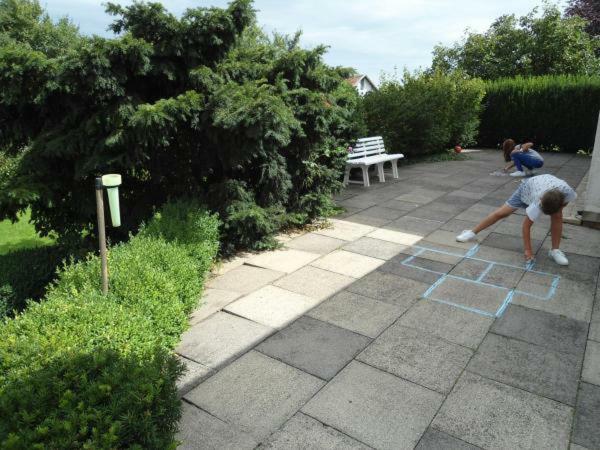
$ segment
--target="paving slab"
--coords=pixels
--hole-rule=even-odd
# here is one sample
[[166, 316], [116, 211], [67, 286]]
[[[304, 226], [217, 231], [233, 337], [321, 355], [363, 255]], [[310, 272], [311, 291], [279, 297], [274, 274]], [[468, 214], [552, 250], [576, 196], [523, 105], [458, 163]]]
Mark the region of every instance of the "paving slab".
[[488, 449], [505, 449], [528, 448], [535, 449], [564, 448], [568, 446], [573, 409], [558, 402], [464, 371], [431, 425], [436, 428], [480, 447]]
[[571, 443], [569, 447], [569, 450], [590, 450], [586, 448], [578, 445], [576, 444]]
[[437, 261], [453, 265], [458, 264], [464, 257], [466, 251], [452, 247], [434, 243], [426, 240], [422, 240], [415, 245], [409, 247], [403, 251], [403, 253], [416, 256], [434, 261]]
[[247, 294], [267, 284], [268, 284], [285, 275], [285, 272], [272, 270], [246, 265], [242, 265], [210, 280], [207, 284], [208, 288], [240, 293], [241, 294]]
[[402, 278], [390, 273], [382, 272], [378, 270], [362, 278], [346, 288], [348, 291], [398, 306], [406, 309], [419, 299], [429, 286], [428, 284], [409, 279]]
[[425, 236], [443, 225], [443, 221], [431, 220], [406, 215], [398, 219], [390, 222], [384, 226], [384, 228], [414, 235]]
[[[395, 275], [395, 276], [420, 282], [430, 286], [437, 281], [443, 274], [429, 271], [419, 267], [410, 265], [407, 261], [408, 255], [400, 255], [388, 261], [379, 268], [379, 271]], [[427, 288], [421, 292], [422, 295]]]
[[[404, 254], [404, 264], [428, 271], [435, 272], [439, 274], [445, 274], [449, 272], [454, 266], [453, 264], [439, 261], [434, 259], [423, 257], [419, 254], [418, 256]], [[434, 252], [429, 252], [430, 254]]]
[[268, 339], [258, 346], [256, 350], [320, 378], [328, 381], [334, 376], [371, 342], [371, 339], [350, 331], [310, 317], [303, 317]]
[[375, 227], [380, 227], [389, 223], [391, 219], [373, 216], [364, 212], [367, 210], [362, 210], [354, 214], [350, 215], [345, 218], [346, 221], [359, 224]]
[[380, 218], [389, 221], [397, 219], [405, 213], [395, 208], [389, 208], [381, 205], [377, 205], [363, 210], [360, 214], [376, 218]]
[[419, 188], [410, 190], [412, 191], [394, 198], [397, 200], [411, 202], [423, 204], [428, 203], [439, 197], [447, 193], [445, 191]]
[[565, 317], [516, 305], [510, 305], [502, 317], [496, 320], [491, 329], [494, 333], [532, 343], [553, 350], [582, 356], [585, 349], [587, 332], [588, 327], [586, 322], [579, 321]]
[[184, 333], [181, 341], [176, 350], [180, 355], [214, 369], [220, 367], [246, 351], [275, 331], [271, 328], [224, 312], [218, 312], [207, 319], [193, 326]]
[[[595, 257], [600, 256], [600, 233], [596, 230], [584, 227], [564, 224], [563, 229], [563, 238], [561, 241], [561, 249], [566, 252]], [[543, 248], [547, 249], [551, 249], [551, 239], [549, 235], [543, 243]]]
[[217, 289], [209, 289], [204, 290], [199, 307], [193, 311], [190, 317], [190, 325], [194, 325], [199, 322], [205, 319], [216, 312], [222, 310], [227, 305], [241, 296], [242, 294], [236, 292]]
[[315, 299], [322, 300], [343, 289], [355, 281], [355, 278], [339, 274], [326, 270], [311, 266], [306, 266], [291, 274], [285, 276], [275, 281], [274, 285]]
[[398, 323], [404, 326], [418, 329], [435, 335], [451, 342], [475, 349], [479, 346], [493, 322], [492, 318], [487, 317], [455, 307], [426, 299], [421, 299], [414, 304], [400, 319]]
[[443, 400], [442, 395], [359, 362], [353, 361], [310, 401], [301, 410], [307, 414], [372, 447], [384, 449], [413, 449], [428, 426]]
[[392, 199], [380, 204], [381, 206], [386, 208], [393, 209], [400, 211], [405, 212], [405, 213], [414, 209], [420, 206], [419, 203], [396, 200]]
[[323, 386], [324, 382], [313, 376], [252, 350], [185, 395], [185, 399], [220, 419], [229, 423], [250, 434], [260, 442], [287, 421], [309, 399]]
[[192, 450], [212, 450], [231, 449], [250, 450], [254, 448], [258, 445], [258, 441], [252, 436], [188, 403], [182, 402], [182, 415], [179, 425], [179, 431], [175, 438], [182, 443], [177, 449]]
[[[485, 246], [518, 252], [523, 252], [523, 238], [521, 234], [511, 235], [507, 235], [494, 232], [486, 237], [482, 242]], [[531, 238], [532, 249], [534, 253], [541, 247], [543, 241]]]
[[373, 206], [377, 204], [377, 200], [370, 196], [358, 195], [338, 202], [339, 205], [345, 208], [350, 207], [354, 208], [363, 209]]
[[456, 233], [451, 232], [442, 230], [436, 230], [426, 236], [426, 240], [438, 244], [445, 245], [451, 247], [468, 251], [472, 249], [476, 244], [476, 242], [470, 242], [462, 243], [456, 241]]
[[[495, 233], [515, 237], [522, 237], [522, 223], [515, 224], [505, 221], [500, 221], [494, 230]], [[536, 226], [537, 224], [532, 227], [530, 231], [532, 239], [539, 241], [543, 241], [547, 236], [549, 231], [547, 227], [541, 226]]]
[[326, 254], [338, 248], [347, 243], [347, 241], [326, 236], [316, 233], [307, 233], [286, 242], [285, 246], [293, 249], [300, 250], [316, 254]]
[[581, 368], [581, 356], [559, 352], [525, 342], [490, 333], [486, 337], [466, 369], [485, 377], [570, 405], [574, 405], [577, 391], [579, 375]]
[[378, 239], [374, 239], [369, 237], [363, 237], [342, 247], [343, 250], [381, 259], [388, 260], [400, 253], [408, 247], [404, 245]]
[[320, 305], [308, 313], [309, 316], [314, 318], [363, 335], [374, 338], [378, 336], [381, 332], [395, 321], [405, 310], [405, 308], [383, 302], [367, 297], [347, 291], [343, 291]]
[[388, 229], [378, 229], [366, 235], [368, 237], [381, 240], [403, 245], [412, 245], [417, 243], [422, 240], [422, 236], [416, 234], [399, 231]]
[[480, 448], [454, 437], [448, 434], [432, 428], [429, 428], [421, 439], [415, 450], [476, 450]]
[[451, 270], [450, 274], [454, 276], [459, 277], [466, 278], [470, 280], [476, 280], [487, 270], [490, 265], [490, 263], [486, 261], [476, 260], [477, 259], [464, 258]]
[[591, 321], [590, 326], [589, 335], [589, 339], [594, 340], [600, 342], [600, 285], [598, 285], [595, 297], [595, 302]]
[[524, 252], [517, 252], [490, 247], [481, 244], [473, 256], [475, 258], [493, 262], [506, 264], [518, 267], [525, 267], [525, 263]]
[[582, 380], [588, 383], [600, 386], [600, 343], [593, 341], [588, 341], [586, 349], [583, 369], [582, 376]]
[[462, 206], [451, 203], [446, 203], [443, 201], [435, 201], [427, 204], [410, 212], [410, 216], [418, 218], [442, 222], [446, 222], [461, 212], [468, 208], [468, 206]]
[[270, 437], [269, 440], [260, 447], [262, 449], [300, 450], [309, 449], [336, 449], [340, 450], [345, 449], [367, 450], [371, 448], [330, 427], [302, 413], [297, 413], [279, 430]]
[[360, 278], [384, 264], [384, 260], [342, 250], [337, 250], [312, 262], [312, 266], [351, 277]]
[[[461, 220], [455, 218], [443, 224], [440, 228], [440, 230], [448, 231], [453, 233], [456, 235], [460, 234], [463, 230], [471, 230], [479, 223], [475, 221], [471, 221]], [[495, 230], [495, 225], [482, 231], [477, 234], [477, 239], [482, 240], [486, 238], [489, 234]]]
[[511, 303], [556, 314], [561, 315], [582, 321], [589, 322], [591, 318], [592, 307], [594, 294], [592, 285], [561, 278], [561, 279], [555, 292], [549, 300], [541, 300], [535, 297], [521, 294], [520, 292], [532, 293], [536, 295], [544, 295], [547, 291], [545, 286], [523, 280], [517, 285], [518, 292], [516, 292]]
[[600, 387], [598, 386], [582, 382], [580, 386], [573, 428], [572, 442], [579, 444], [590, 449], [596, 449], [600, 448], [600, 428], [597, 423], [600, 423]]
[[460, 279], [456, 279], [451, 277], [447, 277], [430, 292], [427, 298], [451, 303], [460, 307], [480, 311], [486, 314], [495, 315], [503, 304], [509, 291], [503, 288], [499, 288], [478, 284]]
[[[515, 288], [524, 276], [527, 275], [524, 269], [517, 268], [500, 265], [494, 265], [485, 275], [481, 280], [482, 282], [504, 287], [510, 289]], [[549, 290], [553, 278], [548, 276], [533, 275], [537, 278], [541, 278], [546, 285], [545, 285]], [[532, 273], [528, 274], [532, 276]]]
[[299, 317], [319, 303], [319, 301], [310, 297], [287, 290], [276, 286], [269, 285], [255, 291], [228, 305], [225, 309], [226, 311], [272, 328], [281, 328]]
[[214, 373], [212, 369], [189, 359], [178, 356], [178, 358], [185, 366], [185, 373], [176, 381], [178, 393], [181, 396], [188, 392]]
[[310, 263], [320, 257], [319, 254], [288, 248], [284, 248], [282, 249], [272, 250], [261, 253], [248, 260], [247, 264], [281, 272], [289, 273], [293, 272]]
[[443, 393], [448, 393], [473, 354], [472, 350], [444, 340], [432, 334], [412, 328], [405, 327], [397, 323], [390, 327], [360, 354], [357, 358], [358, 360], [397, 376], [433, 390]]
[[600, 258], [570, 253], [565, 253], [569, 261], [569, 266], [558, 266], [547, 254], [547, 249], [541, 249], [536, 256], [535, 270], [552, 273], [571, 280], [580, 282], [595, 283], [597, 279], [600, 268]]
[[346, 220], [334, 219], [330, 219], [331, 226], [327, 228], [323, 228], [315, 231], [315, 233], [346, 241], [353, 241], [373, 231], [375, 227], [350, 222]]

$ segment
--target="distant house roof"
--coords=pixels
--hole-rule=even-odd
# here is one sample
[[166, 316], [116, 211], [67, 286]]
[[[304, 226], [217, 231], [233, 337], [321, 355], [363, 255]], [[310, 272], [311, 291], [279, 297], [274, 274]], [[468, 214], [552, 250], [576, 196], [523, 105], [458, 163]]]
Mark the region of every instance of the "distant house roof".
[[359, 86], [362, 80], [366, 79], [375, 90], [377, 89], [376, 85], [370, 79], [367, 75], [357, 75], [346, 79], [353, 87], [355, 87]]

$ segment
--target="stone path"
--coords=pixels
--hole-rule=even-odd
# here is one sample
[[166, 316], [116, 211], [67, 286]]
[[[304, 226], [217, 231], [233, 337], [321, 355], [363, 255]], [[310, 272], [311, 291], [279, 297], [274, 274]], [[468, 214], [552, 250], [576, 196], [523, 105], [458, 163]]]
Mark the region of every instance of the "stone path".
[[[454, 236], [502, 203], [515, 190], [518, 180], [488, 175], [503, 163], [497, 152], [483, 151], [468, 161], [413, 165], [400, 169], [400, 179], [345, 190], [337, 199], [348, 211], [334, 219], [332, 228], [283, 238], [284, 248], [255, 255], [243, 255], [220, 268], [205, 294], [205, 305], [195, 313], [178, 351], [190, 369], [180, 384], [184, 410], [179, 437], [185, 449], [320, 448], [445, 449], [600, 449], [600, 231], [565, 225], [563, 246], [572, 264], [566, 268], [556, 266], [546, 257], [550, 244], [547, 218], [535, 225], [532, 237], [537, 255], [534, 267], [524, 267], [520, 231], [522, 211], [483, 233], [476, 244], [456, 244]], [[590, 159], [549, 153], [544, 171], [553, 173], [577, 187], [588, 168]]]

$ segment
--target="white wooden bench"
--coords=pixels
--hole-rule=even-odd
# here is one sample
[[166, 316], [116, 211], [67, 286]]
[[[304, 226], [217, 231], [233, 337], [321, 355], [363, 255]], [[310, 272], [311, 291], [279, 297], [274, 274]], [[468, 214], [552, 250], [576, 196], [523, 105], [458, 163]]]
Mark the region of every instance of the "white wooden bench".
[[[368, 170], [370, 166], [377, 165], [379, 182], [385, 182], [384, 165], [387, 162], [391, 162], [393, 178], [398, 178], [398, 160], [404, 158], [404, 154], [386, 154], [383, 139], [380, 135], [374, 137], [370, 137], [358, 139], [354, 147], [349, 150], [344, 179], [344, 185], [351, 183], [362, 184], [366, 187], [370, 186]], [[363, 180], [361, 181], [350, 180], [350, 171], [354, 168], [361, 168]]]

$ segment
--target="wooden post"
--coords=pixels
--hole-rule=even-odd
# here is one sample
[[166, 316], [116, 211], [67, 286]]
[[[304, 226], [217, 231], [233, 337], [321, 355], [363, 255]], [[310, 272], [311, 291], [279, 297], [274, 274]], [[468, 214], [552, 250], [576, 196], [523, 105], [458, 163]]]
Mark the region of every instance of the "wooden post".
[[108, 291], [108, 278], [107, 255], [106, 243], [105, 222], [103, 196], [103, 191], [102, 178], [98, 176], [95, 180], [95, 186], [97, 210], [98, 230], [99, 246], [101, 261], [101, 271], [102, 291], [103, 295], [106, 295]]

